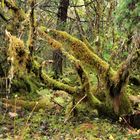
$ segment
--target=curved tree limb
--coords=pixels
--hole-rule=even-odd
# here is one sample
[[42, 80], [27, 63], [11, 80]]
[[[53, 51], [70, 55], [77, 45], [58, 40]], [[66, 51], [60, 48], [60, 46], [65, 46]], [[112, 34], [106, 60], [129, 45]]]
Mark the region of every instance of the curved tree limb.
[[44, 83], [49, 87], [56, 89], [63, 90], [71, 94], [77, 93], [82, 89], [79, 87], [73, 87], [66, 84], [60, 82], [56, 80], [49, 77], [46, 73], [43, 68], [44, 67], [43, 63], [41, 66], [38, 62], [34, 61], [33, 62], [33, 68], [32, 70], [42, 81]]
[[47, 86], [61, 90], [63, 90], [71, 94], [73, 94], [77, 92], [78, 92], [78, 88], [77, 87], [73, 87], [66, 84], [60, 82], [51, 78], [46, 74], [45, 73], [42, 69], [41, 74], [41, 76], [45, 84], [46, 82]]

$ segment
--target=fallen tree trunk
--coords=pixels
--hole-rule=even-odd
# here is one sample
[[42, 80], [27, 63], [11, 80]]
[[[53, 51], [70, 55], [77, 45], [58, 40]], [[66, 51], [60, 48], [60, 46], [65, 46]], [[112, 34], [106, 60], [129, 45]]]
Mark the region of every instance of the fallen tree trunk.
[[[88, 48], [86, 44], [76, 38], [72, 37], [72, 36], [65, 32], [55, 30], [51, 30], [47, 31], [45, 28], [44, 32], [42, 29], [38, 29], [39, 35], [46, 39], [47, 42], [53, 47], [57, 49], [60, 48], [60, 49], [65, 48], [63, 49], [75, 58], [80, 61], [80, 64], [78, 70], [82, 71], [82, 76], [83, 74], [85, 78], [81, 77], [81, 83], [86, 85], [83, 89], [84, 92], [87, 92], [89, 97], [95, 97], [89, 92], [90, 90], [89, 83], [84, 84], [88, 77], [84, 72], [82, 68], [83, 67], [85, 68], [85, 72], [88, 72], [88, 69], [93, 70], [91, 71], [95, 70], [98, 74], [100, 78], [103, 81], [106, 88], [105, 95], [106, 93], [106, 98], [104, 103], [104, 107], [102, 108], [103, 105], [100, 106], [102, 111], [108, 113], [106, 114], [111, 114], [115, 113], [120, 115], [131, 111], [131, 105], [127, 96], [125, 92], [125, 88], [127, 84], [129, 77], [129, 70], [131, 67], [132, 63], [136, 63], [138, 58], [140, 55], [140, 50], [135, 51], [130, 55], [129, 55], [127, 60], [121, 65], [118, 71], [113, 70], [113, 68], [106, 62], [99, 57], [93, 52]], [[13, 66], [9, 75], [12, 80], [15, 73], [19, 73], [17, 71], [22, 69], [16, 69], [16, 68], [14, 64], [16, 64], [18, 68], [20, 63], [17, 58], [22, 58], [22, 63], [25, 68], [29, 67], [28, 66], [29, 61], [32, 56], [31, 49], [29, 54], [25, 51], [22, 50], [24, 50], [24, 46], [22, 42], [18, 40], [15, 41], [19, 41], [21, 46], [17, 45], [17, 47], [20, 51], [20, 53], [16, 51], [16, 59], [13, 60], [13, 54], [11, 58], [13, 65]], [[45, 82], [49, 85], [49, 84], [54, 87], [66, 90], [71, 93], [76, 92], [77, 94], [77, 89], [74, 88], [67, 85], [61, 84], [59, 82], [49, 78], [47, 75], [42, 72], [41, 73], [40, 78], [44, 79]], [[25, 19], [26, 18], [26, 14], [18, 8], [15, 4], [9, 3], [6, 2], [6, 6], [22, 17], [21, 20]], [[14, 39], [11, 43], [11, 47], [15, 48], [15, 42]], [[91, 100], [91, 101], [93, 105], [95, 104], [95, 100]], [[33, 34], [30, 39], [34, 39]], [[31, 21], [33, 25], [33, 23], [35, 21]], [[22, 53], [22, 57], [18, 57], [21, 55]], [[113, 112], [113, 107], [114, 109], [115, 112]], [[30, 43], [29, 45], [34, 45]], [[21, 71], [23, 72], [22, 74], [26, 72]], [[18, 61], [18, 63], [14, 62]], [[33, 61], [30, 62], [33, 63]], [[79, 76], [81, 76], [80, 73]], [[12, 70], [14, 69], [15, 71]]]
[[[52, 47], [56, 48], [60, 48], [63, 52], [65, 52], [70, 55], [70, 56], [73, 60], [76, 66], [80, 79], [81, 83], [81, 87], [72, 87], [70, 86], [57, 81], [47, 76], [45, 72], [43, 71], [42, 66], [34, 61], [32, 61], [32, 71], [45, 83], [50, 87], [51, 87], [64, 90], [72, 94], [75, 93], [78, 97], [80, 94], [78, 93], [84, 92], [82, 93], [87, 94], [87, 96], [93, 108], [97, 108], [101, 114], [105, 114], [111, 117], [116, 117], [116, 116], [129, 113], [132, 109], [130, 102], [127, 96], [127, 94], [125, 94], [125, 88], [127, 84], [129, 76], [129, 69], [134, 61], [136, 62], [138, 57], [139, 57], [139, 50], [138, 50], [130, 55], [129, 56], [125, 62], [121, 65], [118, 71], [114, 71], [113, 68], [111, 68], [109, 64], [104, 61], [100, 58], [87, 47], [84, 43], [77, 39], [72, 37], [68, 34], [64, 32], [54, 30], [50, 31], [50, 35], [41, 30], [38, 30], [40, 36], [41, 35]], [[106, 88], [105, 93], [105, 99], [101, 102], [98, 98], [94, 96], [94, 93], [91, 93], [90, 84], [87, 73], [88, 73], [87, 68], [86, 70], [85, 66], [89, 68], [94, 70], [95, 69], [98, 74], [103, 81]], [[16, 39], [12, 40], [13, 36], [9, 36], [11, 41], [9, 46], [9, 50], [11, 48], [15, 48], [15, 40], [21, 44], [22, 45], [18, 45], [18, 49], [21, 49], [27, 55], [24, 59], [23, 63], [22, 64], [26, 69], [26, 64], [28, 64], [28, 55], [30, 55], [26, 50], [22, 42], [18, 39], [14, 37]], [[18, 57], [18, 52], [17, 52], [13, 50], [16, 55], [14, 55]], [[17, 58], [15, 57], [13, 64], [17, 61]], [[16, 67], [20, 66], [20, 63], [16, 63]], [[25, 70], [24, 72], [21, 74], [25, 74]], [[22, 57], [19, 59], [24, 58]]]
[[118, 71], [114, 71], [108, 63], [107, 63], [90, 50], [83, 42], [73, 37], [67, 33], [65, 32], [54, 30], [46, 30], [44, 31], [41, 29], [38, 30], [40, 37], [45, 38], [48, 43], [49, 44], [53, 47], [55, 48], [59, 48], [63, 49], [71, 55], [81, 62], [82, 65], [91, 69], [95, 69], [98, 74], [103, 81], [104, 81], [104, 85], [106, 86], [106, 107], [110, 110], [114, 108], [114, 113], [121, 115], [126, 113], [131, 112], [132, 108], [126, 93], [125, 92], [125, 88], [127, 84], [129, 77], [129, 70], [131, 67], [132, 63], [137, 62], [140, 52], [139, 50], [134, 51], [131, 55], [128, 56], [127, 60], [123, 62]]

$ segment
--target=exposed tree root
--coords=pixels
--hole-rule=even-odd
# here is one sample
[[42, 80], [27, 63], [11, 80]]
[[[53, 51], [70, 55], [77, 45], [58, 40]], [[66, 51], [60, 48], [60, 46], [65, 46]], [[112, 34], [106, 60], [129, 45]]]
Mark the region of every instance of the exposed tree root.
[[[43, 109], [50, 109], [54, 107], [54, 103], [49, 100], [48, 97], [44, 97], [46, 98], [43, 98], [37, 101], [29, 101], [25, 100], [27, 101], [19, 99], [2, 99], [3, 104], [6, 109], [6, 107], [11, 108], [15, 108], [15, 107], [23, 109], [22, 108], [29, 110], [31, 110], [36, 106], [35, 110], [38, 111], [36, 110]], [[15, 104], [15, 100], [16, 100], [16, 107]]]

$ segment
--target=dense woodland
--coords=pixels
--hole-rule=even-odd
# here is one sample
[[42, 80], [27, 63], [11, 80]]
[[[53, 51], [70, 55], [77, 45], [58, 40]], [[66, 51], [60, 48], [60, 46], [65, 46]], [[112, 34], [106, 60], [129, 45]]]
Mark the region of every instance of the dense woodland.
[[140, 21], [140, 2], [137, 0], [0, 0], [0, 139], [15, 140], [123, 140], [140, 140]]

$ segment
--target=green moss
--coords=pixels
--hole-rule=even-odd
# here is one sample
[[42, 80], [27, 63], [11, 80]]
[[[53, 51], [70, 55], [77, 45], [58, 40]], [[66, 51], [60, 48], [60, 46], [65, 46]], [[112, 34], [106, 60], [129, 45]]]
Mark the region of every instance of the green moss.
[[[11, 62], [11, 67], [13, 67], [12, 72], [16, 74], [17, 73], [21, 75], [25, 73], [26, 71], [26, 64], [28, 60], [29, 53], [27, 49], [25, 47], [23, 41], [19, 39], [14, 36], [10, 36], [10, 41], [8, 50], [7, 55], [10, 57], [8, 58]], [[22, 70], [21, 68], [22, 66]]]
[[[113, 90], [121, 88], [120, 89], [117, 94], [119, 95], [121, 94], [124, 87], [126, 86], [127, 80], [123, 79], [126, 80], [120, 86], [121, 81], [120, 74], [120, 70], [119, 73], [113, 70], [108, 63], [107, 63], [99, 57], [86, 46], [86, 44], [76, 38], [73, 37], [67, 33], [62, 31], [53, 30], [43, 31], [45, 29], [39, 29], [39, 34], [44, 38], [45, 38], [48, 43], [49, 44], [53, 47], [55, 48], [59, 47], [62, 51], [67, 53], [70, 57], [69, 58], [73, 61], [78, 61], [79, 60], [80, 65], [85, 67], [85, 71], [88, 68], [95, 70], [103, 81], [105, 86], [106, 86], [106, 95], [106, 110], [109, 110], [105, 112], [107, 112], [111, 114], [112, 116], [113, 112], [115, 114], [113, 107], [114, 101], [110, 98], [111, 94], [117, 93], [116, 92], [109, 89], [113, 86]], [[103, 111], [103, 107], [104, 108], [99, 100], [93, 95], [91, 93], [89, 86], [89, 81], [87, 78], [83, 84], [82, 82], [82, 88], [85, 88], [86, 93], [93, 104], [94, 104]], [[124, 113], [126, 110], [124, 107], [124, 111], [122, 111], [123, 109], [120, 110], [121, 113], [120, 114]], [[128, 103], [129, 104], [128, 100], [125, 100], [127, 105]], [[124, 98], [126, 97], [122, 94], [123, 97], [120, 98]], [[131, 104], [130, 106], [128, 105], [128, 108], [129, 106], [131, 111]], [[110, 92], [114, 92], [115, 93], [110, 93]], [[119, 78], [118, 80], [118, 76], [119, 74]], [[121, 107], [123, 108], [122, 104]]]
[[[50, 110], [53, 106], [53, 102], [52, 102], [47, 98], [49, 97], [45, 97], [37, 101], [31, 101], [25, 100], [27, 101], [19, 99], [16, 101], [16, 105], [26, 109], [29, 110], [33, 110], [34, 106], [36, 111], [42, 108], [44, 109], [49, 108]], [[9, 100], [7, 99], [3, 99], [3, 102], [7, 102], [8, 105], [9, 103], [12, 107], [13, 104], [13, 107], [15, 103], [15, 99], [11, 100], [13, 99]]]
[[66, 91], [72, 94], [77, 92], [77, 87], [72, 87], [68, 85], [62, 83], [51, 78], [47, 75], [46, 76], [45, 72], [42, 72], [42, 77], [44, 81], [47, 85], [47, 86], [52, 87], [57, 89], [61, 89]]
[[[35, 94], [38, 88], [39, 89], [41, 87], [40, 80], [39, 82], [38, 78], [31, 74], [29, 75], [24, 75], [24, 77], [20, 77], [20, 78], [18, 77], [13, 79], [12, 82], [12, 91], [13, 93], [18, 92], [20, 92], [20, 94], [31, 93]], [[31, 94], [28, 94], [28, 95], [30, 99]]]
[[101, 59], [86, 46], [85, 43], [84, 43], [76, 38], [75, 38], [71, 36], [65, 32], [53, 30], [50, 30], [49, 33], [49, 35], [53, 37], [56, 40], [62, 43], [63, 46], [65, 46], [65, 50], [67, 51], [77, 59], [79, 60], [85, 65], [91, 68], [95, 68], [99, 74], [104, 73], [108, 70], [109, 66], [108, 63], [107, 63]]
[[121, 99], [121, 103], [119, 113], [120, 115], [124, 115], [125, 113], [125, 115], [131, 113], [132, 113], [132, 108], [129, 98], [127, 94], [123, 93], [124, 94]]

